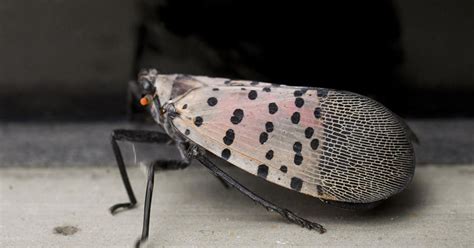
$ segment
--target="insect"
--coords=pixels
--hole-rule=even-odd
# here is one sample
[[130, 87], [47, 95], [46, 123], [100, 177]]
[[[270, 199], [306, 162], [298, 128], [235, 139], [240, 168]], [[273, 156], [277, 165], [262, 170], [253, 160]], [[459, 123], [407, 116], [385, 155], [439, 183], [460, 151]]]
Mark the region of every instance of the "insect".
[[227, 185], [233, 187], [267, 209], [277, 212], [289, 221], [321, 233], [325, 232], [323, 226], [305, 219], [258, 196], [220, 169], [207, 156], [213, 154], [246, 171], [267, 181], [295, 191], [318, 198], [325, 202], [348, 207], [370, 206], [401, 192], [409, 183], [414, 175], [415, 159], [412, 143], [412, 132], [401, 119], [379, 103], [371, 99], [354, 93], [321, 88], [297, 87], [258, 82], [183, 75], [160, 75], [156, 69], [140, 71], [138, 82], [141, 88], [141, 104], [147, 107], [154, 120], [164, 129], [165, 133], [140, 130], [113, 130], [112, 145], [118, 165], [130, 202], [117, 204], [109, 209], [113, 213], [122, 208], [133, 208], [137, 202], [130, 184], [117, 141], [165, 143], [174, 140], [183, 160], [158, 160], [148, 166], [148, 178], [144, 209], [144, 220], [141, 238], [137, 242], [137, 247], [148, 238], [152, 194], [155, 167], [166, 164], [184, 168], [195, 158]]

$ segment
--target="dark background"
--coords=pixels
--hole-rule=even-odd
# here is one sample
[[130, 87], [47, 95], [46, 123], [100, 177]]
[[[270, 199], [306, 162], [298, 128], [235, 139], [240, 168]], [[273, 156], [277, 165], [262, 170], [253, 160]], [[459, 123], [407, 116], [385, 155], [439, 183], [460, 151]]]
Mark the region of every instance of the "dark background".
[[474, 89], [474, 4], [472, 0], [449, 1], [411, 1], [407, 0], [385, 1], [318, 1], [314, 3], [266, 1], [239, 1], [219, 0], [197, 1], [172, 0], [168, 1], [98, 1], [86, 0], [68, 1], [54, 0], [22, 1], [5, 0], [0, 3], [0, 120], [85, 120], [124, 119], [127, 108], [126, 95], [127, 82], [135, 77], [137, 70], [142, 67], [155, 67], [164, 73], [178, 73], [199, 74], [300, 85], [309, 85], [354, 91], [375, 98], [403, 117], [415, 118], [422, 117], [473, 117]]

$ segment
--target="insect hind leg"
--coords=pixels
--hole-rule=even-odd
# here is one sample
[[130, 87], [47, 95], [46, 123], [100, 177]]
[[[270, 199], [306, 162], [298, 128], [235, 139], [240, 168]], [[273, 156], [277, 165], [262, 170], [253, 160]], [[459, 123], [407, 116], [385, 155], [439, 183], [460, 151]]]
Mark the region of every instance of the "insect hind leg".
[[[129, 198], [129, 202], [116, 204], [109, 208], [111, 214], [115, 214], [120, 209], [130, 209], [135, 207], [137, 201], [130, 183], [128, 175], [121, 151], [117, 141], [141, 142], [142, 143], [156, 143], [160, 144], [169, 142], [170, 140], [169, 136], [163, 133], [158, 132], [154, 131], [138, 130], [131, 130], [117, 129], [112, 132], [111, 139], [111, 144], [125, 189]], [[159, 166], [159, 164], [172, 166], [172, 164], [176, 164], [176, 166], [185, 166], [182, 161], [157, 161], [153, 164]]]
[[[188, 151], [190, 148], [190, 144], [188, 143], [179, 143], [178, 145], [178, 149], [183, 160], [189, 164], [190, 164], [190, 157], [192, 157], [189, 153], [188, 155]], [[229, 184], [220, 177], [216, 176], [216, 178], [217, 178], [224, 188], [229, 189], [231, 188]]]
[[143, 223], [142, 234], [135, 244], [135, 247], [140, 247], [140, 245], [146, 241], [147, 241], [149, 234], [149, 226], [150, 222], [151, 204], [152, 198], [154, 183], [154, 170], [156, 165], [155, 163], [151, 163], [148, 167], [147, 185], [145, 197], [144, 213], [143, 218]]
[[311, 230], [313, 229], [323, 234], [326, 230], [323, 226], [317, 223], [312, 222], [300, 217], [289, 210], [280, 207], [264, 199], [251, 191], [222, 170], [218, 167], [212, 162], [204, 155], [197, 152], [190, 152], [198, 161], [208, 169], [216, 176], [224, 181], [230, 186], [235, 188], [243, 194], [264, 207], [269, 211], [274, 211], [278, 213], [283, 217], [289, 221]]
[[384, 200], [368, 203], [353, 203], [334, 201], [330, 200], [320, 199], [323, 203], [334, 206], [338, 208], [340, 208], [350, 210], [365, 210], [372, 209], [380, 205]]

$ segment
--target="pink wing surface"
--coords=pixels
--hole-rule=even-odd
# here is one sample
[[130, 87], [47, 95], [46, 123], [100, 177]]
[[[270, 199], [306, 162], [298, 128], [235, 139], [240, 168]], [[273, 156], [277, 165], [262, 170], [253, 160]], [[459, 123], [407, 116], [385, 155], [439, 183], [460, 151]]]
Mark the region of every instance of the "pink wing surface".
[[258, 82], [229, 80], [220, 78], [193, 77], [186, 79], [199, 81], [198, 86], [174, 101], [178, 116], [173, 119], [173, 125], [185, 136], [205, 149], [244, 170], [281, 186], [306, 194], [328, 200], [363, 203], [384, 199], [402, 190], [411, 179], [414, 172], [414, 158], [412, 145], [400, 120], [382, 105], [370, 99], [353, 93], [314, 88], [280, 86]]

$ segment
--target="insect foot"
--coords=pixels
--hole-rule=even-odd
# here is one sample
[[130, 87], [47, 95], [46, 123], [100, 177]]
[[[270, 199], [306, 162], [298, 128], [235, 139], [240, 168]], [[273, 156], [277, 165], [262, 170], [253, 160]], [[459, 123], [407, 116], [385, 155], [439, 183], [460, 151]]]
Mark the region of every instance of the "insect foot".
[[146, 247], [147, 239], [148, 238], [143, 239], [145, 238], [139, 238], [135, 243], [134, 247], [136, 248], [145, 247]]
[[116, 204], [110, 207], [109, 210], [112, 215], [115, 215], [117, 212], [117, 210], [121, 209], [125, 210], [134, 208], [136, 205], [136, 203], [118, 203], [120, 204]]
[[321, 234], [325, 233], [326, 231], [326, 229], [321, 225], [320, 224], [309, 221], [298, 216], [292, 212], [287, 209], [284, 209], [282, 213], [280, 213], [280, 214], [291, 222], [292, 222], [310, 230], [315, 230]]

